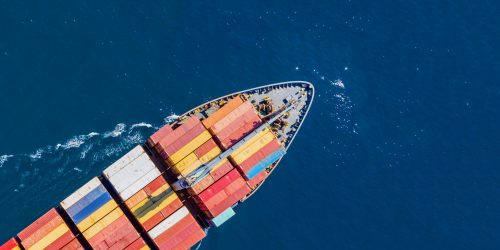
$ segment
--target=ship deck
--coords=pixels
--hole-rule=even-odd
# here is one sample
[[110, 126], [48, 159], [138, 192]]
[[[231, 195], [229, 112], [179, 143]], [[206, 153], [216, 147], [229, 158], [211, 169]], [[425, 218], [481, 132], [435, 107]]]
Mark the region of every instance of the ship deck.
[[[252, 103], [263, 120], [266, 120], [267, 116], [278, 110], [294, 99], [295, 108], [290, 111], [272, 124], [272, 130], [286, 149], [288, 149], [296, 136], [304, 120], [307, 115], [314, 98], [314, 88], [311, 83], [303, 81], [290, 81], [288, 82], [276, 83], [229, 94], [207, 102], [179, 116], [177, 120], [171, 124], [174, 127], [183, 123], [190, 115], [194, 115], [201, 119], [205, 119], [220, 108], [227, 100], [237, 95], [241, 95]], [[281, 158], [276, 162], [265, 170], [270, 174], [275, 170], [281, 160]], [[261, 187], [264, 181], [259, 186], [252, 191], [243, 201], [247, 199]]]

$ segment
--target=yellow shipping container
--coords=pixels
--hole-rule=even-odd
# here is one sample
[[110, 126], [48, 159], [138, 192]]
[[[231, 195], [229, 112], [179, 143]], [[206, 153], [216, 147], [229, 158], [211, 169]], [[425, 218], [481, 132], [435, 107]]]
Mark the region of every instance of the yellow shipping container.
[[39, 249], [44, 249], [49, 245], [59, 238], [68, 231], [69, 231], [69, 229], [67, 225], [63, 223], [57, 227], [40, 240], [34, 244], [29, 248], [27, 249], [29, 250], [34, 249], [32, 250]]
[[[182, 173], [184, 169], [188, 168], [194, 164], [199, 163], [199, 161], [198, 157], [193, 153], [191, 153], [172, 167], [174, 168], [173, 169], [176, 174], [181, 174], [181, 171]], [[199, 166], [201, 164], [198, 164], [198, 165]]]
[[173, 202], [179, 198], [177, 196], [173, 191], [169, 193], [164, 195], [161, 199], [156, 202], [141, 214], [137, 217], [140, 223], [144, 223], [145, 222], [163, 209]]
[[132, 206], [131, 210], [135, 217], [137, 217], [141, 214], [151, 206], [157, 201], [161, 199], [164, 195], [169, 193], [172, 192], [169, 185], [165, 184], [159, 188], [154, 192], [151, 195], [151, 197], [148, 197], [143, 200], [133, 207]]
[[208, 131], [204, 131], [199, 135], [192, 140], [175, 153], [171, 155], [168, 159], [171, 163], [175, 164], [181, 160], [200, 146], [205, 142], [209, 140], [211, 137], [210, 133]]
[[218, 146], [216, 146], [204, 155], [199, 158], [200, 162], [203, 164], [207, 163], [208, 162], [216, 157], [223, 152], [221, 150]]
[[179, 172], [179, 174], [185, 177], [186, 176], [197, 168], [202, 165], [201, 161], [198, 160], [196, 161]]
[[273, 133], [269, 132], [247, 147], [237, 154], [238, 155], [231, 156], [234, 161], [238, 164], [239, 164], [257, 152], [268, 143], [272, 141], [275, 137]]
[[226, 157], [225, 159], [221, 160], [219, 163], [218, 162], [216, 166], [214, 166], [210, 172], [211, 173], [215, 172], [218, 169], [224, 164], [228, 161]]
[[89, 216], [77, 224], [78, 229], [83, 232], [84, 231], [94, 224], [109, 213], [115, 208], [117, 207], [117, 204], [113, 199], [109, 201], [104, 205], [95, 211]]
[[84, 230], [83, 235], [86, 239], [90, 239], [119, 218], [123, 215], [123, 211], [119, 208], [117, 208], [111, 212], [95, 224], [90, 227], [85, 231]]
[[260, 132], [256, 134], [256, 135], [251, 138], [246, 142], [239, 148], [232, 153], [231, 156], [234, 156], [238, 154], [243, 151], [243, 150], [254, 142], [258, 140], [259, 139], [267, 133], [270, 132], [269, 128], [267, 127]]

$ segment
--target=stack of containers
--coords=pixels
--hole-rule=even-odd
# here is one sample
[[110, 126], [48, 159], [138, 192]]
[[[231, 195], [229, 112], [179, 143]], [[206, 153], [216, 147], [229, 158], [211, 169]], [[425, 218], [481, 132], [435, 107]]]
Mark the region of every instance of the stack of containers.
[[128, 199], [145, 187], [148, 184], [160, 176], [161, 174], [159, 170], [155, 165], [149, 156], [144, 150], [141, 145], [138, 145], [103, 171], [105, 177], [112, 185], [119, 195], [124, 201]]
[[[146, 153], [140, 153], [140, 150], [133, 150], [127, 154], [104, 171], [103, 173], [120, 196], [144, 229], [148, 232], [160, 249], [187, 249], [203, 238], [205, 233], [164, 178]], [[187, 216], [187, 220], [180, 220]], [[142, 245], [142, 243], [133, 243], [135, 244]], [[183, 213], [183, 217], [178, 216]]]
[[128, 250], [150, 250], [150, 249], [146, 243], [142, 238], [139, 238], [131, 244], [125, 248], [123, 249]]
[[170, 125], [165, 125], [157, 131], [149, 138], [147, 142], [150, 147], [155, 147], [161, 139], [162, 139], [168, 134], [173, 131], [173, 130]]
[[268, 174], [265, 170], [267, 167], [275, 162], [285, 154], [285, 150], [281, 144], [269, 128], [266, 128], [258, 133], [230, 155], [231, 160], [236, 167], [248, 181], [248, 185], [253, 188], [259, 183], [266, 178]]
[[206, 236], [206, 234], [195, 219], [190, 213], [187, 208], [183, 206], [147, 233], [150, 234], [149, 235], [160, 249], [188, 249]]
[[192, 185], [191, 187], [187, 189], [190, 194], [192, 195], [196, 195], [200, 193], [222, 177], [234, 168], [227, 158], [226, 158], [218, 162], [212, 169], [206, 176]]
[[61, 206], [67, 213], [80, 231], [94, 249], [107, 249], [111, 248], [118, 249], [124, 248], [139, 238], [138, 233], [110, 195], [97, 177], [95, 177], [63, 201], [61, 202]]
[[26, 249], [61, 249], [73, 240], [75, 236], [70, 230], [54, 207], [18, 234], [22, 246]]
[[154, 180], [125, 201], [126, 205], [145, 230], [148, 231], [165, 219], [182, 206], [182, 202], [163, 177], [159, 176]]
[[243, 102], [243, 100], [238, 96], [229, 101], [228, 103], [218, 110], [203, 122], [204, 125], [218, 141], [223, 149], [227, 149], [229, 148], [248, 134], [263, 123], [262, 122], [255, 109], [251, 103], [247, 101]]
[[164, 136], [155, 148], [170, 167], [171, 170], [175, 175], [184, 177], [203, 164], [211, 160], [222, 152], [215, 142], [210, 138], [212, 137], [197, 117], [192, 116], [183, 123], [183, 124]]
[[246, 183], [237, 170], [233, 169], [206, 189], [193, 197], [199, 208], [205, 213], [208, 218], [212, 218], [216, 217], [230, 207], [246, 196], [251, 190]]
[[0, 246], [0, 250], [19, 250], [21, 249], [15, 238], [12, 238], [6, 242], [2, 245]]

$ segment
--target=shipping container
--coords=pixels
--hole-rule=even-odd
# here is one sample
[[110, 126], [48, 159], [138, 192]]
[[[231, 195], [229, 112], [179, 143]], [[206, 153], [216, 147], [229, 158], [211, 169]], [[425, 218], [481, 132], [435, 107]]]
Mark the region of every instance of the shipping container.
[[187, 208], [183, 206], [159, 224], [149, 231], [148, 232], [151, 238], [155, 239], [156, 238], [181, 220], [185, 217], [187, 216], [191, 216], [191, 215]]
[[180, 161], [173, 166], [172, 169], [173, 172], [178, 175], [186, 175], [198, 167], [202, 164], [198, 158], [194, 153], [190, 153], [190, 154]]
[[258, 151], [245, 160], [238, 164], [236, 164], [236, 166], [242, 173], [246, 172], [261, 161], [278, 149], [281, 148], [281, 145], [277, 139], [275, 139], [265, 145]]
[[156, 168], [153, 169], [153, 170], [149, 172], [145, 175], [141, 177], [124, 190], [123, 191], [119, 191], [118, 193], [123, 200], [126, 200], [139, 191], [146, 185], [161, 175], [160, 171]]
[[228, 113], [225, 117], [221, 119], [211, 126], [209, 130], [214, 134], [216, 134], [223, 130], [225, 128], [230, 124], [236, 121], [242, 116], [244, 116], [246, 112], [250, 110], [254, 113], [256, 113], [255, 112], [252, 105], [247, 101], [246, 101], [232, 111]]
[[0, 246], [0, 250], [20, 250], [19, 244], [17, 242], [15, 238], [12, 238], [6, 242], [2, 245]]
[[109, 213], [117, 207], [117, 204], [105, 188], [97, 177], [96, 177], [61, 202], [61, 206], [66, 212], [79, 229], [80, 231], [84, 231]]
[[52, 247], [51, 249], [57, 249], [62, 247], [71, 241], [75, 237], [55, 209], [52, 209], [45, 214], [25, 229], [18, 234], [22, 246], [26, 249], [42, 249]]
[[109, 214], [93, 225], [87, 230], [83, 232], [83, 235], [94, 249], [122, 249], [131, 244], [140, 237], [138, 233], [120, 208], [117, 208]]
[[147, 143], [148, 143], [150, 147], [153, 147], [161, 140], [171, 132], [173, 131], [173, 130], [170, 125], [165, 125], [157, 131], [148, 139]]
[[178, 162], [186, 156], [211, 138], [211, 136], [209, 132], [205, 130], [205, 131], [200, 134], [191, 140], [186, 144], [183, 144], [182, 148], [181, 148], [177, 151], [168, 157], [167, 160], [172, 164], [174, 164]]
[[213, 139], [209, 139], [209, 140], [200, 146], [200, 147], [195, 150], [194, 149], [194, 154], [199, 158], [200, 158], [208, 153], [215, 148], [219, 148], [218, 147], [216, 143]]
[[209, 218], [213, 218], [221, 213], [228, 208], [235, 204], [251, 191], [244, 180], [236, 169], [234, 169], [199, 194], [193, 197], [201, 210], [204, 210]]
[[146, 243], [142, 238], [140, 238], [136, 240], [135, 241], [125, 248], [125, 250], [148, 250], [150, 249], [148, 245]]
[[270, 131], [269, 127], [265, 127], [265, 128], [258, 132], [250, 138], [245, 141], [243, 145], [234, 151], [231, 155], [236, 155], [238, 154], [245, 149], [250, 145], [259, 139], [266, 134], [270, 132]]
[[268, 177], [268, 172], [264, 170], [265, 171], [262, 171], [253, 178], [247, 181], [248, 186], [252, 189], [255, 189], [259, 183], [260, 183]]
[[166, 141], [166, 139], [163, 139], [158, 145], [158, 149], [162, 156], [169, 156], [176, 152], [186, 144], [188, 143], [203, 132], [206, 131], [202, 124], [198, 124], [195, 126], [190, 130], [182, 135], [174, 141]]
[[158, 149], [166, 147], [172, 143], [176, 141], [182, 136], [193, 128], [200, 123], [199, 119], [195, 116], [191, 116], [191, 117], [187, 119], [184, 123], [171, 132], [164, 136], [156, 145]]
[[144, 148], [140, 145], [139, 145], [135, 147], [130, 151], [123, 156], [118, 160], [116, 161], [103, 171], [103, 174], [107, 177], [109, 177], [120, 171], [121, 169], [134, 160], [145, 153]]
[[206, 235], [202, 228], [194, 221], [193, 223], [181, 230], [177, 232], [167, 240], [162, 243], [158, 245], [160, 249], [188, 249], [205, 237]]
[[280, 159], [281, 157], [285, 155], [286, 151], [282, 148], [281, 148], [276, 151], [254, 166], [248, 171], [244, 174], [246, 175], [248, 179], [252, 179], [262, 171], [268, 166]]
[[226, 116], [226, 115], [239, 106], [243, 103], [243, 101], [239, 95], [229, 100], [226, 104], [209, 116], [209, 117], [202, 121], [203, 124], [207, 129], [211, 127], [218, 121]]
[[214, 180], [218, 180], [221, 178], [233, 169], [233, 165], [226, 159], [221, 160], [216, 166], [214, 166], [210, 172], [210, 174], [213, 178]]
[[235, 131], [228, 136], [223, 139], [222, 140], [220, 137], [216, 137], [222, 147], [225, 150], [229, 148], [241, 140], [257, 128], [262, 124], [260, 118], [256, 118], [256, 119], [240, 127]]
[[219, 227], [228, 220], [236, 214], [234, 210], [231, 207], [227, 209], [219, 215], [209, 221], [211, 226]]
[[78, 240], [76, 238], [72, 240], [67, 244], [60, 249], [62, 250], [84, 250], [84, 248]]
[[223, 129], [219, 131], [216, 131], [212, 130], [213, 134], [221, 141], [227, 138], [228, 137], [240, 128], [248, 124], [252, 125], [249, 127], [254, 127], [258, 126], [261, 122], [260, 118], [257, 114], [254, 109], [250, 109], [245, 112], [246, 113], [236, 119], [236, 120], [229, 124]]
[[250, 157], [252, 155], [259, 151], [260, 149], [270, 142], [276, 138], [272, 132], [268, 132], [251, 144], [242, 149], [240, 148], [237, 150], [240, 151], [236, 154], [231, 154], [231, 159], [237, 164], [239, 164]]
[[117, 191], [120, 192], [131, 185], [149, 172], [156, 168], [156, 167], [150, 158], [147, 154], [143, 154], [137, 158], [110, 176], [111, 175], [104, 174], [105, 176]]

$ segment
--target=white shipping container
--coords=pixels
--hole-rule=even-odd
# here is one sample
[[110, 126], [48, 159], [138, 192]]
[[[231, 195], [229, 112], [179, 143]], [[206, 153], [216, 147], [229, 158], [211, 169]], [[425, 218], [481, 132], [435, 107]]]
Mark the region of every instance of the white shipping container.
[[161, 175], [160, 171], [156, 168], [154, 168], [154, 169], [146, 174], [146, 175], [142, 176], [129, 186], [127, 187], [123, 190], [118, 192], [120, 196], [124, 201], [126, 200], [143, 188], [150, 183], [159, 176]]
[[124, 168], [108, 179], [113, 185], [118, 192], [122, 191], [133, 183], [156, 167], [147, 154], [144, 154], [129, 164]]
[[153, 239], [157, 237], [177, 223], [187, 216], [189, 213], [188, 209], [184, 206], [183, 206], [171, 215], [149, 231], [148, 233]]
[[101, 185], [101, 181], [96, 177], [93, 178], [93, 179], [84, 185], [60, 203], [63, 208], [66, 209], [70, 207], [77, 202], [82, 198], [100, 185]]
[[138, 145], [115, 162], [103, 171], [103, 173], [108, 179], [119, 171], [128, 164], [146, 152], [144, 150], [141, 145]]

